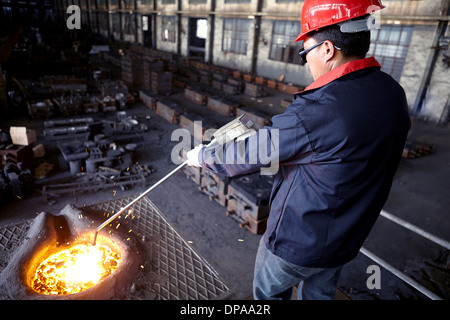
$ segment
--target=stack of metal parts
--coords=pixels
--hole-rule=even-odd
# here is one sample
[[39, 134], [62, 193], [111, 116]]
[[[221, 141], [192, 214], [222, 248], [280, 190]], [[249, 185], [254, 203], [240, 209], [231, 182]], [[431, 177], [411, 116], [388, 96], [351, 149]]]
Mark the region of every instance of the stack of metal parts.
[[200, 105], [206, 105], [207, 101], [207, 94], [198, 89], [192, 88], [189, 87], [184, 90], [184, 94], [185, 98], [196, 103]]
[[217, 124], [211, 122], [200, 116], [196, 114], [187, 113], [183, 113], [179, 118], [179, 124], [181, 128], [187, 129], [193, 138], [194, 144], [195, 146], [203, 142], [203, 138], [207, 130], [217, 128]]
[[257, 234], [264, 233], [269, 215], [269, 200], [273, 183], [273, 176], [263, 176], [259, 172], [252, 174], [231, 179], [228, 188], [226, 197], [227, 201], [227, 214], [237, 219], [241, 225], [249, 229], [252, 233]]
[[407, 140], [404, 147], [402, 157], [405, 158], [416, 158], [432, 154], [435, 152], [435, 148], [433, 145], [421, 142], [414, 141], [410, 140]]
[[152, 72], [151, 77], [151, 90], [155, 93], [159, 95], [170, 95], [172, 91], [172, 73], [170, 72]]
[[144, 74], [142, 71], [142, 65], [143, 61], [134, 55], [129, 54], [122, 56], [121, 60], [121, 64], [122, 80], [131, 85], [137, 86], [141, 86], [144, 81]]
[[[138, 185], [145, 187], [149, 175], [154, 171], [150, 167], [134, 164], [133, 153], [136, 148], [136, 143], [128, 143], [120, 147], [113, 138], [114, 134], [123, 140], [127, 133], [133, 133], [146, 131], [148, 127], [127, 116], [125, 112], [119, 112], [117, 118], [121, 121], [115, 122], [103, 121], [95, 124], [91, 118], [53, 121], [46, 121], [47, 126], [70, 125], [63, 128], [65, 132], [74, 132], [77, 124], [82, 123], [81, 127], [87, 130], [79, 141], [72, 135], [67, 135], [65, 141], [59, 140], [58, 147], [61, 153], [59, 168], [69, 167], [71, 177], [65, 180], [49, 182], [44, 185], [42, 191], [43, 197], [46, 202], [50, 196], [79, 191], [101, 190], [111, 188], [120, 188], [124, 190], [129, 186]], [[100, 125], [102, 133], [93, 134], [90, 128]], [[62, 130], [53, 128], [51, 132]], [[93, 140], [88, 140], [90, 135], [93, 135]], [[49, 136], [48, 130], [44, 135]]]
[[125, 111], [118, 111], [117, 114], [117, 121], [108, 121], [104, 120], [102, 121], [103, 125], [103, 132], [107, 135], [117, 134], [134, 133], [141, 133], [146, 132], [148, 128], [145, 124], [139, 123], [138, 121], [127, 115]]
[[119, 188], [124, 191], [129, 187], [138, 185], [143, 188], [145, 188], [149, 176], [153, 171], [149, 166], [131, 165], [125, 170], [121, 170], [100, 166], [93, 173], [87, 172], [80, 172], [74, 178], [57, 183], [52, 182], [51, 184], [45, 185], [43, 186], [42, 191], [43, 200], [47, 202], [53, 197], [57, 197], [62, 194], [74, 194], [92, 191], [107, 190], [105, 189]]
[[143, 85], [144, 89], [149, 90], [153, 89], [152, 88], [152, 72], [155, 72], [160, 73], [164, 71], [164, 62], [162, 61], [151, 61], [146, 59], [143, 64], [144, 70], [144, 74]]
[[107, 135], [138, 133], [146, 132], [148, 128], [145, 124], [140, 123], [135, 119], [127, 115], [126, 111], [117, 111], [117, 121], [107, 121], [109, 120], [95, 121], [90, 117], [75, 118], [54, 120], [49, 120], [44, 122], [44, 137], [49, 141], [74, 140], [87, 141], [89, 137], [95, 134], [95, 131], [100, 131]]
[[49, 120], [44, 122], [44, 137], [50, 141], [70, 139], [81, 140], [88, 140], [90, 132], [90, 125], [94, 123], [94, 119], [90, 117], [85, 117], [83, 118], [77, 118], [54, 120]]
[[33, 160], [34, 156], [32, 146], [28, 145], [21, 146], [12, 144], [10, 135], [8, 133], [0, 131], [0, 203], [5, 203], [17, 198], [22, 200], [32, 189], [34, 180], [30, 170], [33, 165]]
[[116, 101], [116, 100], [114, 97], [107, 95], [106, 96], [98, 97], [95, 98], [95, 102], [99, 105], [100, 109], [104, 112], [112, 112], [117, 110]]
[[52, 100], [57, 107], [59, 111], [59, 114], [63, 117], [71, 116], [80, 115], [83, 113], [83, 109], [81, 96], [74, 96], [71, 94], [67, 97], [66, 98], [63, 94], [58, 98], [56, 98], [52, 99]]
[[259, 97], [266, 96], [267, 94], [264, 88], [264, 86], [259, 84], [247, 82], [245, 85], [245, 94], [250, 96], [253, 97]]
[[54, 114], [54, 106], [51, 100], [49, 99], [43, 99], [45, 100], [33, 101], [27, 101], [28, 109], [29, 114], [32, 119], [46, 119], [52, 117]]
[[236, 113], [236, 104], [229, 101], [224, 98], [218, 97], [208, 97], [207, 108], [221, 114], [225, 116], [234, 116]]
[[[147, 126], [128, 116], [126, 111], [117, 111], [115, 121], [102, 120], [96, 121], [90, 117], [48, 120], [44, 124], [44, 137], [49, 141], [56, 141], [61, 154], [59, 158], [59, 168], [70, 170], [70, 178], [56, 180], [49, 179], [41, 184], [43, 197], [46, 202], [52, 196], [79, 191], [101, 190], [112, 188], [119, 188], [124, 189], [130, 186], [138, 185], [145, 187], [149, 175], [154, 171], [150, 167], [134, 165], [133, 156], [138, 142], [142, 141], [142, 133], [147, 131]], [[111, 86], [104, 86], [105, 90], [110, 90]]]
[[224, 83], [225, 82], [215, 79], [213, 79], [212, 82], [211, 86], [216, 89], [220, 91], [222, 91], [222, 87]]
[[116, 111], [118, 107], [121, 110], [125, 110], [127, 105], [135, 102], [134, 97], [129, 93], [128, 86], [121, 81], [107, 80], [99, 84], [99, 87], [101, 92], [101, 96], [96, 98], [101, 107], [103, 112], [112, 111]]
[[[84, 112], [83, 105], [91, 103], [90, 99], [87, 93], [88, 91], [86, 80], [69, 76], [58, 76], [53, 75], [49, 76], [41, 77], [39, 83], [30, 83], [26, 85], [27, 81], [21, 82], [16, 80], [21, 90], [27, 98], [28, 111], [31, 118], [36, 119], [47, 119], [54, 116], [60, 116], [77, 115]], [[32, 96], [41, 97], [43, 94], [47, 98], [39, 99], [33, 99]], [[33, 92], [37, 90], [38, 94]], [[88, 112], [91, 109], [87, 108]], [[39, 88], [35, 86], [40, 85]]]
[[281, 83], [281, 82], [277, 84], [277, 90], [281, 91], [282, 92], [290, 94], [294, 94], [302, 91], [306, 88], [298, 86], [296, 86], [291, 84]]
[[[127, 105], [135, 101], [134, 97], [129, 93], [127, 85], [120, 81], [104, 80], [100, 80], [96, 70], [93, 76], [97, 83], [98, 88], [94, 88], [94, 92], [88, 92], [86, 82], [84, 79], [62, 77], [62, 83], [57, 85], [55, 81], [60, 78], [52, 76], [41, 78], [41, 87], [35, 88], [36, 84], [25, 81], [20, 82], [17, 80], [26, 99], [29, 114], [32, 119], [48, 119], [57, 116], [63, 117], [101, 112], [107, 112], [126, 109]], [[82, 81], [78, 84], [76, 81]], [[100, 91], [99, 95], [96, 89]], [[52, 89], [48, 89], [49, 85]]]
[[240, 94], [242, 89], [240, 85], [236, 85], [229, 82], [223, 82], [222, 85], [221, 90], [225, 93], [229, 95], [235, 95]]
[[84, 171], [90, 173], [94, 173], [99, 166], [116, 169], [124, 169], [129, 167], [133, 162], [133, 158], [132, 153], [125, 149], [116, 145], [113, 140], [108, 138], [103, 134], [99, 134], [94, 137], [94, 141], [87, 140], [83, 142], [79, 141], [72, 141], [59, 144], [59, 148], [63, 157], [69, 165], [71, 174], [76, 175]]
[[33, 161], [34, 155], [33, 149], [31, 145], [20, 146], [9, 143], [10, 144], [0, 144], [0, 168], [3, 168], [7, 163], [9, 161], [13, 160], [15, 164], [22, 163], [22, 167], [27, 169], [31, 169], [33, 165]]
[[159, 96], [156, 94], [147, 89], [143, 89], [139, 91], [139, 97], [146, 106], [150, 109], [155, 110], [157, 106], [156, 104], [159, 99]]
[[40, 78], [40, 80], [42, 87], [50, 87], [51, 91], [56, 94], [67, 92], [72, 92], [72, 93], [76, 92], [83, 93], [88, 91], [87, 83], [85, 79], [78, 78], [70, 76], [60, 75], [50, 75], [48, 76], [44, 76]]
[[[51, 99], [38, 100], [34, 101], [27, 101], [29, 114], [32, 119], [49, 119], [56, 115], [64, 117], [91, 113], [95, 113], [99, 111], [99, 97], [90, 97], [89, 95], [75, 94], [70, 93], [67, 95], [62, 94], [58, 97], [55, 97]], [[115, 106], [115, 101], [113, 101], [113, 102]], [[107, 111], [104, 108], [103, 111]]]
[[227, 79], [228, 84], [232, 85], [236, 87], [236, 91], [237, 93], [241, 93], [244, 91], [245, 85], [245, 81], [241, 79], [237, 79], [237, 78], [232, 77]]
[[208, 86], [211, 86], [212, 82], [212, 73], [206, 70], [200, 70], [199, 73], [199, 82]]
[[230, 178], [224, 176], [220, 176], [211, 172], [207, 170], [203, 170], [199, 168], [199, 190], [203, 192], [209, 196], [210, 201], [214, 200], [221, 205], [226, 207], [228, 198], [227, 197], [228, 189]]
[[26, 197], [31, 191], [33, 186], [33, 178], [30, 169], [26, 169], [22, 167], [22, 163], [17, 163], [13, 160], [7, 159], [6, 164], [3, 169], [0, 173], [0, 203], [5, 203], [15, 198], [22, 199]]
[[184, 113], [184, 108], [177, 104], [176, 103], [165, 100], [160, 100], [155, 104], [157, 105], [156, 112], [159, 115], [169, 122], [173, 124], [178, 124], [179, 122], [180, 115]]

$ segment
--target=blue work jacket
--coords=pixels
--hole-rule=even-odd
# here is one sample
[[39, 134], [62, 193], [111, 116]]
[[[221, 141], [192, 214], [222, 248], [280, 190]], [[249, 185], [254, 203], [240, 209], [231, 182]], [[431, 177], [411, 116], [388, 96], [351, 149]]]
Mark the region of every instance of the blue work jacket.
[[[302, 92], [295, 94], [295, 100], [283, 114], [272, 117], [272, 126], [263, 128], [268, 130], [277, 129], [277, 140], [275, 144], [272, 134], [259, 135], [261, 130], [256, 133], [257, 139], [266, 139], [268, 145], [275, 145], [280, 165], [275, 177], [270, 199], [270, 212], [264, 237], [264, 242], [269, 250], [286, 261], [303, 267], [333, 267], [346, 263], [355, 257], [374, 224], [387, 199], [411, 124], [404, 90], [393, 78], [381, 71], [378, 62], [372, 57], [350, 62], [332, 70], [315, 81]], [[256, 163], [248, 160], [252, 152], [257, 153], [256, 148], [248, 147], [248, 139], [233, 142], [235, 163], [217, 163], [214, 158], [216, 152], [209, 148], [203, 149], [200, 158], [202, 167], [227, 176], [233, 176], [256, 171], [263, 166], [258, 154]]]

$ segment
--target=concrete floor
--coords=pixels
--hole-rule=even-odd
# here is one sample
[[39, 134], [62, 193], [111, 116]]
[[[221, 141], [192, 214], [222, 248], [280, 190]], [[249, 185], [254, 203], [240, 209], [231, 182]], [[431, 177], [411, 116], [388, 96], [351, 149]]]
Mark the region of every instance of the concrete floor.
[[[402, 159], [394, 180], [390, 195], [384, 209], [388, 212], [420, 228], [448, 241], [450, 240], [450, 213], [449, 209], [450, 203], [449, 193], [450, 187], [450, 128], [437, 126], [433, 124], [415, 121], [410, 132], [410, 139], [434, 145], [437, 150], [434, 154], [414, 159]], [[449, 251], [438, 245], [380, 216], [364, 245], [369, 250], [380, 257], [442, 298], [449, 299], [450, 286]], [[368, 275], [366, 271], [368, 266], [375, 263], [360, 253], [357, 258], [344, 267], [343, 275], [339, 284], [341, 289], [355, 299], [428, 299], [382, 269], [381, 284], [381, 290], [368, 290], [365, 284]]]
[[[251, 297], [254, 260], [260, 236], [239, 227], [235, 220], [225, 215], [226, 209], [198, 190], [197, 185], [180, 172], [156, 189], [148, 196], [165, 215], [185, 240], [192, 242], [192, 246], [206, 259], [225, 281], [238, 299]], [[436, 125], [415, 121], [410, 138], [435, 145], [437, 153], [416, 159], [402, 159], [385, 210], [446, 240], [450, 240], [450, 199], [448, 192], [450, 185], [450, 127], [440, 127]], [[380, 217], [364, 246], [394, 266], [417, 280], [442, 297], [449, 299], [449, 271], [446, 267], [448, 251]], [[137, 149], [135, 161], [152, 166], [156, 170], [150, 177], [149, 186], [175, 168], [169, 154], [178, 141], [170, 141], [171, 132], [180, 126], [168, 122], [142, 104], [138, 102], [126, 112], [148, 126], [149, 130], [144, 135], [144, 141]], [[366, 285], [368, 265], [376, 264], [360, 253], [357, 258], [344, 267], [339, 283], [339, 290], [352, 299], [372, 300], [377, 299], [429, 299], [381, 268], [381, 289], [369, 290]], [[137, 187], [126, 191], [116, 190], [62, 196], [52, 206], [44, 202], [38, 189], [26, 199], [21, 200], [15, 199], [2, 207], [0, 214], [0, 227], [32, 218], [40, 212], [58, 213], [67, 203], [79, 207], [110, 200], [114, 197], [137, 194], [142, 190]], [[43, 120], [30, 120], [26, 115], [1, 122], [0, 128], [7, 131], [10, 125], [24, 125], [37, 129], [38, 142], [43, 142], [47, 152], [46, 161], [55, 162], [59, 152], [56, 146], [44, 141], [42, 134]], [[116, 114], [109, 114], [102, 118], [114, 119]], [[58, 175], [56, 169], [50, 177]]]

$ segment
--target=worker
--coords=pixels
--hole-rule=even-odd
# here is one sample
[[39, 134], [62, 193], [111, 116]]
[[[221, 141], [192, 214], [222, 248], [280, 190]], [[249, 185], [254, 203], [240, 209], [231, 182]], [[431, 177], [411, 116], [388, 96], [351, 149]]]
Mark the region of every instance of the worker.
[[[280, 165], [275, 177], [269, 202], [270, 210], [266, 230], [260, 241], [254, 268], [253, 295], [255, 299], [291, 299], [293, 285], [299, 284], [298, 299], [334, 299], [340, 273], [344, 265], [356, 257], [375, 222], [387, 199], [411, 124], [404, 90], [392, 77], [380, 70], [380, 65], [374, 57], [365, 58], [370, 45], [370, 13], [385, 8], [379, 0], [305, 0], [301, 14], [301, 33], [294, 41], [303, 41], [304, 48], [299, 53], [308, 66], [314, 80], [305, 90], [294, 95], [295, 100], [284, 113], [273, 117], [271, 126], [263, 129], [277, 131], [277, 143], [271, 140], [272, 134], [264, 134], [265, 139], [275, 148]], [[222, 175], [233, 176], [257, 171], [263, 164], [259, 160], [242, 164], [243, 159], [249, 159], [248, 153], [255, 149], [246, 145], [251, 137], [231, 143], [236, 154], [233, 159], [240, 160], [239, 164], [228, 161], [215, 161], [213, 147], [198, 146], [187, 154], [189, 165], [198, 166]], [[231, 148], [223, 146], [223, 153]]]

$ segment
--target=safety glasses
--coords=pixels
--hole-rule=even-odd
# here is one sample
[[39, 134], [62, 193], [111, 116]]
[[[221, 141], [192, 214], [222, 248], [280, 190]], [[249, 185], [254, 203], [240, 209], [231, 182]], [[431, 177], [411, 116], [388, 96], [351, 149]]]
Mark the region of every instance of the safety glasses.
[[[299, 54], [303, 62], [303, 64], [307, 63], [307, 61], [306, 57], [309, 52], [314, 49], [318, 47], [323, 44], [326, 40], [324, 40], [319, 42], [313, 46], [307, 49], [301, 48], [299, 52]], [[333, 45], [337, 50], [341, 50], [341, 48], [333, 44]]]

